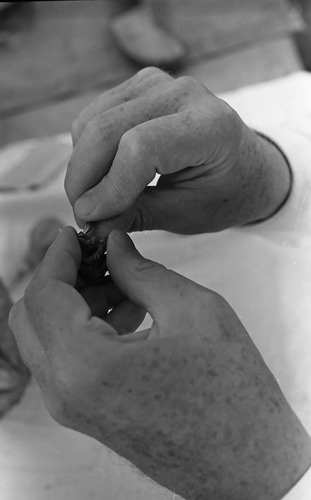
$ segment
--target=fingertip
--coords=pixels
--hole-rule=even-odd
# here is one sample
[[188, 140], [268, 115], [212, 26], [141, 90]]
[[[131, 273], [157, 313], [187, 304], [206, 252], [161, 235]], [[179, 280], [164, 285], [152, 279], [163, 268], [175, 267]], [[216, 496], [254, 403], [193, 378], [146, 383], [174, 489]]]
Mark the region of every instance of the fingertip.
[[75, 220], [77, 225], [80, 229], [84, 229], [87, 223], [88, 222], [75, 216]]
[[117, 229], [113, 229], [109, 234], [107, 248], [108, 253], [109, 251], [109, 246], [114, 248], [112, 249], [120, 250], [131, 251], [136, 249], [134, 244], [130, 237], [127, 234], [127, 233], [121, 230]]
[[73, 246], [77, 249], [79, 254], [79, 259], [81, 255], [81, 250], [78, 237], [78, 234], [76, 230], [73, 226], [68, 225], [64, 228], [60, 234], [61, 237], [63, 235], [64, 238], [66, 238], [66, 242], [72, 247]]

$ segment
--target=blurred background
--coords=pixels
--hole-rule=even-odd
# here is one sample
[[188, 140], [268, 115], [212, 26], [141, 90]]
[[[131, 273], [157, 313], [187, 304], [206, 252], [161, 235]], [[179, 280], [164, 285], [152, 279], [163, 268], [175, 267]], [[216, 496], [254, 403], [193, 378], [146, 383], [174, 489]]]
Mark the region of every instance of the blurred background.
[[195, 76], [216, 93], [275, 78], [304, 67], [311, 68], [311, 0], [190, 0], [103, 0], [99, 1], [0, 2], [0, 146], [22, 139], [47, 136], [70, 130], [71, 123], [81, 110], [101, 92], [128, 78], [143, 66], [156, 65], [168, 69], [174, 74], [187, 74]]

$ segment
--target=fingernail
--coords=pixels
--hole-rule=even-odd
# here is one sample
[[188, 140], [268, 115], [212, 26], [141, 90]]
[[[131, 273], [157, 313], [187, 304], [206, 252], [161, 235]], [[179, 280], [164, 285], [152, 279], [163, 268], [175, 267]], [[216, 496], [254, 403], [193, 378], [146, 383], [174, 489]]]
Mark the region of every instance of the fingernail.
[[82, 197], [78, 199], [74, 205], [74, 210], [76, 214], [76, 215], [86, 217], [84, 216], [89, 216], [93, 211], [94, 207], [93, 206], [93, 201], [90, 195], [83, 195]]

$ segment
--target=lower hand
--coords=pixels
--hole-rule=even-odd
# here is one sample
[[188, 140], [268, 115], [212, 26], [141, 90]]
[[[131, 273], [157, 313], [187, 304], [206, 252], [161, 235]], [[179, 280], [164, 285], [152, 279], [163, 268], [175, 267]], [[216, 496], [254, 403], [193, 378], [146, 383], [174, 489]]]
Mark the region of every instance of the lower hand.
[[[25, 297], [13, 307], [10, 322], [24, 359], [40, 385], [50, 414], [60, 423], [94, 437], [133, 463], [155, 481], [187, 498], [229, 498], [241, 500], [280, 498], [307, 468], [311, 460], [310, 440], [285, 400], [275, 380], [234, 312], [221, 296], [141, 256], [126, 235], [114, 230], [108, 238], [107, 265], [113, 280], [100, 287], [75, 288], [81, 255], [76, 233], [72, 228], [65, 228], [48, 251], [39, 270], [26, 291]], [[153, 322], [151, 328], [135, 332], [146, 312], [150, 312]]]

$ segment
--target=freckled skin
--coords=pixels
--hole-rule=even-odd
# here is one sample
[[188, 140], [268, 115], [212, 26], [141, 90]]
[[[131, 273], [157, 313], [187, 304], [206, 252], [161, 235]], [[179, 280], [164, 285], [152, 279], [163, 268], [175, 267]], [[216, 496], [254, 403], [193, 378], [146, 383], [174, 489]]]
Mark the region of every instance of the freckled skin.
[[[87, 303], [75, 287], [81, 260], [81, 251], [74, 228], [66, 228], [51, 246], [23, 298], [13, 308], [9, 321], [22, 356], [40, 385], [49, 413], [61, 424], [89, 435], [129, 460], [140, 470], [155, 481], [189, 500], [279, 500], [303, 474], [311, 463], [310, 439], [284, 398], [277, 384], [235, 313], [221, 296], [141, 256], [125, 235], [108, 236], [107, 265], [112, 278], [121, 288], [122, 293], [109, 285], [102, 289], [104, 314], [108, 312], [108, 303], [113, 303], [114, 320], [106, 316], [104, 321], [91, 313], [95, 307], [89, 294]], [[130, 322], [130, 332], [135, 331], [142, 321], [141, 306], [153, 317], [153, 325], [149, 331], [118, 335], [117, 326], [121, 329]], [[124, 311], [124, 296], [132, 299], [131, 308]], [[133, 324], [134, 307], [139, 313]]]
[[[93, 379], [94, 373], [90, 366], [80, 366], [80, 372], [62, 377], [60, 390], [68, 412], [62, 411], [62, 422], [98, 439], [134, 464], [152, 479], [186, 498], [221, 500], [277, 500], [291, 487], [293, 477], [307, 468], [308, 462], [300, 451], [309, 447], [308, 455], [310, 461], [310, 443], [298, 420], [289, 407], [278, 386], [243, 327], [229, 306], [221, 298], [214, 299], [213, 314], [201, 315], [193, 334], [178, 324], [183, 333], [178, 336], [169, 336], [169, 332], [162, 331], [163, 338], [119, 346], [117, 340], [109, 343], [106, 353], [110, 362], [95, 377], [102, 376], [102, 385]], [[84, 369], [88, 369], [88, 384], [85, 385]], [[82, 379], [83, 393], [80, 385]]]

